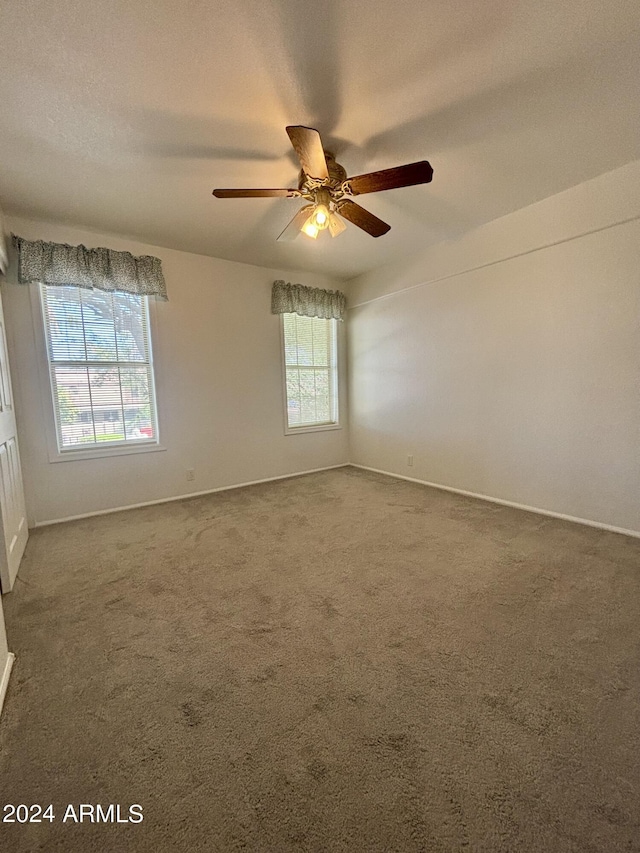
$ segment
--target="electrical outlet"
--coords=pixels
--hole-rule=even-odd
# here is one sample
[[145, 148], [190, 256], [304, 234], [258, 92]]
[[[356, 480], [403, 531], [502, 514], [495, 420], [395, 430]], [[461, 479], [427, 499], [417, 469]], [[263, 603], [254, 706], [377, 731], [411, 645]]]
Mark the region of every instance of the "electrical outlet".
[[195, 470], [191, 468], [186, 470], [186, 479], [187, 481], [191, 481], [195, 480]]
[[407, 465], [412, 468], [414, 459], [413, 455], [408, 455], [407, 458]]

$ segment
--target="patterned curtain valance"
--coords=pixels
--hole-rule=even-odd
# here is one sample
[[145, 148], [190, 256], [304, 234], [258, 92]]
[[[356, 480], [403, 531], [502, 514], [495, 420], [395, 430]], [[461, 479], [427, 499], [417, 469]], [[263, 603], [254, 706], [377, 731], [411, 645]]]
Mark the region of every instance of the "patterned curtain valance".
[[160, 259], [150, 256], [134, 256], [130, 253], [101, 248], [89, 249], [83, 245], [75, 246], [40, 241], [30, 241], [13, 235], [13, 243], [19, 254], [18, 279], [21, 284], [40, 283], [51, 285], [62, 285], [107, 291], [117, 291], [158, 298], [164, 300], [168, 299]]
[[316, 317], [327, 319], [333, 318], [343, 320], [346, 309], [346, 297], [342, 292], [309, 287], [298, 284], [290, 284], [279, 280], [274, 282], [272, 290], [272, 306], [271, 310], [273, 314], [296, 313], [303, 316]]

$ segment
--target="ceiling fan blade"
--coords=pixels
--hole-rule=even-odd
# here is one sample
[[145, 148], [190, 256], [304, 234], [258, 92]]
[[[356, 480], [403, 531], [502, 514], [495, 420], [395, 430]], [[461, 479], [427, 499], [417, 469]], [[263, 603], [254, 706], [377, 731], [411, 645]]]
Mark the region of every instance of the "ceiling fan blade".
[[318, 179], [327, 179], [329, 175], [320, 135], [317, 130], [303, 126], [287, 126], [286, 130], [295, 151], [300, 161], [303, 171], [310, 177]]
[[389, 231], [391, 226], [357, 204], [347, 199], [339, 202], [337, 207], [339, 214], [352, 223], [374, 237], [378, 237], [385, 234]]
[[292, 241], [298, 236], [303, 225], [309, 216], [313, 205], [306, 205], [298, 211], [289, 223], [278, 237], [276, 241]]
[[347, 179], [353, 195], [375, 192], [397, 188], [427, 183], [431, 182], [433, 175], [433, 169], [427, 160], [365, 174]]
[[293, 189], [213, 189], [213, 195], [218, 198], [239, 198], [262, 197], [287, 197], [291, 198], [300, 196], [299, 190]]

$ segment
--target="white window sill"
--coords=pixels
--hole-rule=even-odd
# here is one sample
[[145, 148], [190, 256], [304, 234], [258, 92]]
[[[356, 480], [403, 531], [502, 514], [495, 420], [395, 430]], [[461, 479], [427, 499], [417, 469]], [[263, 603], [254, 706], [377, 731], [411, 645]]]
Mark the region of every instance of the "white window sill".
[[293, 435], [303, 433], [307, 433], [343, 429], [340, 423], [330, 423], [328, 424], [324, 424], [294, 427], [285, 427], [285, 435]]
[[166, 447], [154, 443], [152, 444], [142, 444], [138, 446], [116, 446], [100, 448], [96, 448], [89, 450], [70, 450], [49, 454], [49, 463], [70, 462], [117, 456], [131, 455], [152, 452], [165, 451]]

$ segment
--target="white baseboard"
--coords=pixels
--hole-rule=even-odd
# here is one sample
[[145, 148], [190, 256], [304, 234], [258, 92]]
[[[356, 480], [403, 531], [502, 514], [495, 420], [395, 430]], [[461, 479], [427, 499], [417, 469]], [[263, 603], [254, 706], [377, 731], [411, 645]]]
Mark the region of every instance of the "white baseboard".
[[144, 502], [116, 507], [45, 521], [36, 521], [33, 526], [40, 527], [56, 524], [133, 509], [177, 501], [260, 484], [282, 480], [349, 466], [349, 461], [335, 465], [285, 474], [267, 478], [251, 481], [195, 492]]
[[353, 467], [420, 484], [425, 486], [466, 496], [505, 506], [588, 526], [633, 537], [640, 538], [640, 531], [636, 531], [618, 527], [604, 523], [560, 513], [486, 495], [452, 487], [362, 465], [355, 463], [350, 463]]
[[9, 651], [5, 665], [4, 670], [0, 679], [0, 714], [1, 714], [4, 701], [8, 686], [10, 674], [15, 660], [15, 655]]
[[640, 532], [595, 521], [523, 504], [408, 476], [351, 462], [344, 462], [336, 465], [302, 471], [200, 491], [145, 502], [122, 506], [46, 521], [35, 522], [35, 527], [40, 527], [143, 507], [161, 504], [266, 483], [349, 466], [416, 483], [429, 487], [477, 499], [534, 513], [633, 537], [640, 538]]

